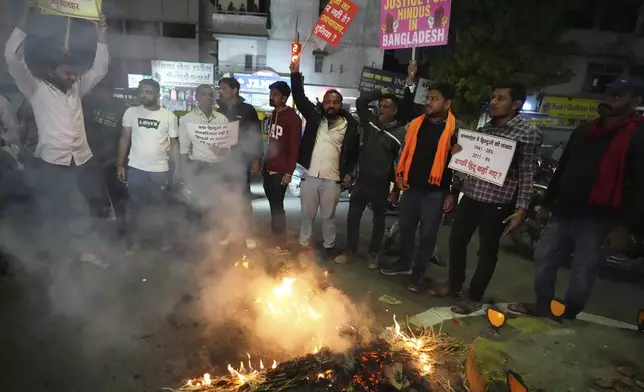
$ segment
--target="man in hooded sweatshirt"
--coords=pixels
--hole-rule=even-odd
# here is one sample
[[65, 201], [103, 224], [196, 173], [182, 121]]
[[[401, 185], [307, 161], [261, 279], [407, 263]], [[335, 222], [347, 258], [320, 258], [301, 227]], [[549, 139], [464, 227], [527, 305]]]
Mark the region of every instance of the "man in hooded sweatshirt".
[[291, 93], [290, 87], [284, 81], [279, 81], [270, 85], [270, 105], [275, 108], [271, 115], [269, 123], [269, 141], [263, 171], [264, 181], [263, 185], [270, 207], [272, 220], [271, 224], [275, 242], [279, 246], [286, 246], [286, 220], [284, 208], [284, 200], [286, 189], [292, 178], [292, 174], [295, 169], [298, 156], [302, 125], [302, 121], [293, 108], [286, 105]]
[[637, 78], [620, 78], [608, 85], [603, 101], [598, 106], [599, 118], [588, 124], [582, 125], [573, 132], [566, 146], [537, 217], [542, 222], [547, 222], [535, 253], [535, 283], [536, 304], [512, 304], [508, 306], [510, 310], [535, 316], [550, 316], [550, 304], [555, 295], [557, 272], [560, 266], [570, 260], [572, 251], [571, 280], [564, 301], [566, 308], [563, 318], [574, 319], [584, 309], [594, 287], [599, 268], [607, 252], [624, 250], [630, 233], [641, 227], [644, 220], [644, 118], [635, 113], [635, 108], [641, 105], [644, 92], [644, 81]]

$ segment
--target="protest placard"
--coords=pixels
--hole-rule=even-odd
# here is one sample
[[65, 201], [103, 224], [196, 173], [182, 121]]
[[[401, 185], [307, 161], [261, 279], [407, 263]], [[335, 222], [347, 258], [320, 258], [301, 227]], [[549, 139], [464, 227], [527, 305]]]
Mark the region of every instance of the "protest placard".
[[431, 2], [418, 1], [416, 5], [407, 5], [411, 3], [398, 0], [381, 0], [380, 31], [380, 49], [393, 49], [410, 48], [447, 45], [450, 20], [451, 0], [435, 0]]
[[362, 73], [358, 89], [361, 91], [368, 92], [379, 91], [385, 88], [389, 88], [398, 98], [403, 99], [404, 97], [404, 90], [406, 83], [406, 78], [404, 75], [369, 67], [363, 67]]
[[187, 124], [188, 131], [196, 140], [205, 144], [210, 147], [215, 146], [221, 148], [231, 147], [238, 144], [239, 121], [220, 124], [195, 124], [191, 123]]
[[336, 47], [358, 13], [359, 8], [356, 4], [349, 0], [329, 0], [329, 1], [313, 29], [312, 34], [320, 40], [333, 46]]
[[424, 105], [427, 100], [428, 91], [431, 81], [427, 79], [423, 78], [419, 78], [415, 93], [414, 102], [416, 104]]
[[102, 4], [102, 0], [37, 0], [37, 4], [41, 9], [41, 13], [48, 15], [66, 16], [76, 18], [95, 20], [99, 19], [100, 12]]
[[458, 144], [462, 147], [462, 151], [452, 156], [448, 167], [452, 169], [484, 180], [499, 186], [503, 186], [516, 149], [516, 141], [504, 138], [488, 135], [483, 133], [464, 130], [458, 130]]

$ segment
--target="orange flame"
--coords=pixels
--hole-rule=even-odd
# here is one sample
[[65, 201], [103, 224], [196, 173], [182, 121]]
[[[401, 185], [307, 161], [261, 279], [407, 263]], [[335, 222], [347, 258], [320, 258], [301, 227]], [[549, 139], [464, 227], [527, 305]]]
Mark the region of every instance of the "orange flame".
[[432, 361], [429, 355], [424, 352], [425, 346], [425, 342], [421, 339], [415, 337], [411, 337], [401, 331], [401, 328], [394, 313], [393, 319], [394, 323], [393, 331], [392, 328], [388, 328], [392, 333], [395, 340], [402, 343], [402, 347], [413, 355], [418, 363], [421, 375], [429, 375], [432, 371]]

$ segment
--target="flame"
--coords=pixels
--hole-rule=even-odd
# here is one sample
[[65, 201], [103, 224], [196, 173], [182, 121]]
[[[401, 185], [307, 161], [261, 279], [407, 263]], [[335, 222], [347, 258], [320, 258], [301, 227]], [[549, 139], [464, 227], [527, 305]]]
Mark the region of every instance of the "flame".
[[231, 374], [237, 381], [237, 382], [241, 384], [245, 384], [246, 383], [246, 379], [241, 373], [236, 370], [229, 364], [228, 366], [228, 370]]
[[264, 370], [264, 367], [263, 362], [260, 358], [260, 370]]
[[392, 332], [394, 340], [402, 344], [403, 348], [413, 356], [418, 364], [421, 375], [429, 375], [432, 371], [432, 358], [425, 352], [429, 349], [426, 346], [426, 342], [413, 336], [409, 336], [401, 331], [401, 328], [394, 313], [393, 318], [394, 324], [393, 331], [391, 327], [387, 328]]
[[271, 368], [274, 369], [277, 367], [277, 362], [274, 360], [272, 365]]

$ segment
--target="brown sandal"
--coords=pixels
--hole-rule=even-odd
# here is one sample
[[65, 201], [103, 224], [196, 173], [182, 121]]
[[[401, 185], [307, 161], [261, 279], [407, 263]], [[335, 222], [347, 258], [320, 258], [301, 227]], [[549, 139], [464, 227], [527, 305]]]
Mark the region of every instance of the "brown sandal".
[[464, 315], [469, 315], [478, 311], [482, 309], [482, 303], [468, 299], [466, 299], [453, 306], [451, 309], [452, 312], [457, 314]]
[[417, 294], [421, 291], [419, 286], [418, 286], [414, 284], [410, 284], [408, 287], [408, 290], [413, 293]]

